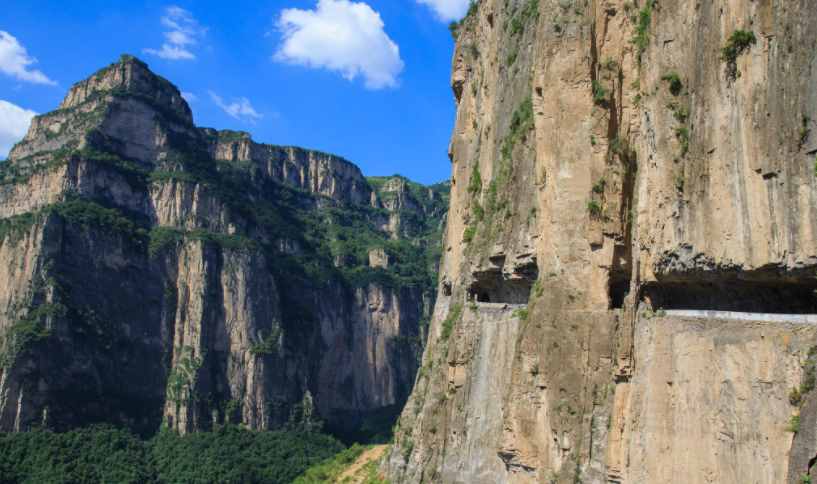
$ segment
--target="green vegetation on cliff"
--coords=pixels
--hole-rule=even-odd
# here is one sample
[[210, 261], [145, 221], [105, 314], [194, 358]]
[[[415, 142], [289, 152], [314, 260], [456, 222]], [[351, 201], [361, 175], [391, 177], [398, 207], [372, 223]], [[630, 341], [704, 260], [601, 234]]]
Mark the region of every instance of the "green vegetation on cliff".
[[469, 193], [472, 198], [472, 217], [463, 235], [464, 242], [469, 244], [475, 241], [480, 242], [473, 247], [484, 248], [493, 241], [503, 222], [513, 211], [509, 197], [511, 190], [509, 186], [514, 178], [514, 158], [520, 154], [515, 151], [525, 143], [529, 134], [534, 127], [534, 110], [531, 96], [527, 96], [517, 106], [511, 115], [507, 133], [502, 140], [500, 150], [499, 166], [489, 183], [484, 196], [484, 204], [479, 202], [481, 193], [477, 188], [482, 186], [483, 182], [477, 168], [472, 173], [469, 185]]
[[639, 60], [640, 61], [641, 54], [645, 51], [649, 44], [650, 40], [650, 29], [654, 4], [655, 0], [647, 0], [644, 6], [638, 11], [637, 15], [633, 20], [636, 25], [635, 28], [635, 33], [632, 42], [636, 47]]
[[99, 202], [74, 196], [68, 196], [64, 201], [42, 207], [36, 211], [21, 214], [0, 220], [0, 244], [8, 237], [13, 241], [17, 239], [34, 225], [41, 222], [49, 215], [55, 215], [76, 227], [101, 229], [107, 233], [121, 234], [141, 244], [147, 240], [148, 232], [143, 226], [144, 221], [135, 220], [134, 216], [127, 214], [116, 208], [104, 206]]
[[673, 71], [661, 77], [661, 81], [666, 81], [669, 85], [669, 90], [675, 97], [681, 94], [683, 88], [683, 84], [681, 79], [678, 73]]
[[449, 339], [456, 325], [460, 321], [462, 314], [462, 304], [455, 304], [450, 308], [446, 318], [441, 325], [442, 329], [440, 338], [444, 343]]
[[79, 198], [70, 198], [66, 201], [49, 207], [47, 211], [58, 215], [73, 224], [87, 228], [94, 227], [115, 233], [125, 234], [135, 239], [144, 240], [147, 236], [147, 231], [136, 223], [133, 219], [127, 216], [120, 210], [103, 206], [99, 203], [90, 200]]
[[471, 18], [477, 13], [479, 5], [479, 0], [471, 0], [469, 4], [468, 10], [464, 18], [458, 22], [453, 20], [449, 25], [449, 30], [454, 40], [456, 41], [460, 30], [469, 18]]
[[[383, 248], [389, 257], [389, 266], [386, 270], [393, 286], [402, 285], [418, 285], [433, 293], [436, 288], [436, 273], [442, 247], [443, 220], [447, 211], [450, 192], [450, 183], [444, 182], [425, 186], [398, 175], [387, 177], [368, 177], [367, 181], [381, 202], [387, 209], [365, 209], [369, 228], [363, 230], [366, 250]], [[397, 238], [388, 235], [379, 230], [372, 228], [372, 221], [385, 217], [397, 222]], [[360, 240], [361, 234], [353, 235], [346, 230], [347, 240]], [[337, 238], [335, 248], [346, 245]], [[347, 252], [356, 246], [353, 241], [350, 246], [342, 250]], [[358, 256], [362, 255], [359, 244], [356, 249]]]
[[[0, 336], [0, 366], [12, 392], [7, 409], [14, 414], [2, 427], [69, 429], [100, 423], [117, 425], [146, 436], [161, 424], [197, 432], [228, 422], [263, 428], [289, 427], [295, 415], [326, 424], [336, 436], [363, 435], [362, 441], [386, 436], [410, 388], [435, 291], [443, 225], [450, 189], [447, 182], [425, 187], [399, 176], [365, 178], [357, 167], [338, 157], [298, 148], [254, 144], [247, 133], [195, 127], [178, 90], [129, 56], [75, 86], [61, 109], [40, 116], [8, 161], [0, 165], [0, 186], [6, 212], [0, 219], [0, 245], [9, 259], [22, 261], [10, 280], [9, 306]], [[357, 338], [357, 324], [375, 325], [373, 299], [392, 302], [384, 363], [378, 370], [395, 390], [393, 399], [358, 398], [365, 367], [327, 377], [316, 370], [330, 360], [369, 350], [373, 342]], [[247, 357], [258, 360], [258, 366], [232, 365]], [[264, 413], [249, 415], [244, 408], [249, 404]], [[101, 480], [142, 480], [125, 476]], [[338, 336], [327, 334], [330, 326], [338, 329]], [[173, 482], [196, 480], [188, 476]]]
[[726, 75], [729, 80], [734, 80], [741, 75], [737, 69], [737, 58], [748, 50], [757, 43], [757, 39], [753, 31], [735, 30], [730, 36], [721, 51], [721, 59], [726, 65]]
[[3, 219], [0, 219], [0, 243], [3, 243], [8, 238], [13, 241], [15, 241], [34, 225], [37, 216], [33, 213], [24, 213], [22, 214]]

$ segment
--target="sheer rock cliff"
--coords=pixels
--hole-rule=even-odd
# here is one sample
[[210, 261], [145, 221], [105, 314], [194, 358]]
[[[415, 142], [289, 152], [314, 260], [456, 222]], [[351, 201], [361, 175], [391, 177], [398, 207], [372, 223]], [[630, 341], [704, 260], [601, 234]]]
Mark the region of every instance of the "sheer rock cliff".
[[480, 0], [453, 30], [457, 38], [451, 78], [458, 116], [451, 140], [452, 184], [437, 299], [423, 361], [383, 469], [394, 482], [495, 483], [655, 483], [796, 483], [816, 472], [817, 438], [814, 385], [817, 326], [797, 316], [816, 313], [817, 127], [817, 12], [809, 2], [750, 1]]
[[[254, 429], [321, 425], [343, 437], [360, 438], [382, 431], [400, 410], [413, 382], [434, 297], [437, 246], [447, 203], [447, 184], [424, 187], [397, 176], [370, 183], [352, 163], [333, 155], [297, 148], [257, 144], [246, 133], [195, 127], [189, 107], [176, 88], [134, 57], [127, 56], [72, 87], [58, 110], [35, 117], [29, 131], [0, 167], [0, 266], [8, 268], [0, 273], [0, 431], [21, 431], [40, 425], [59, 430], [99, 422], [120, 424], [147, 435], [163, 425], [184, 432], [209, 429], [225, 422], [242, 423]], [[370, 264], [370, 253], [381, 253], [387, 265]]]

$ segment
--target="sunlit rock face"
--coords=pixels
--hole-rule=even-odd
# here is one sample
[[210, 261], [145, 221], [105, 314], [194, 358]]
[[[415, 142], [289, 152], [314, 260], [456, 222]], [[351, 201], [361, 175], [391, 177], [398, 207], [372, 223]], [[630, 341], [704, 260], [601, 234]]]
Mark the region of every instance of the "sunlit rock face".
[[[285, 426], [322, 427], [350, 439], [387, 430], [405, 401], [413, 383], [433, 301], [439, 236], [447, 204], [448, 184], [425, 187], [396, 176], [367, 180], [355, 165], [337, 156], [293, 147], [270, 146], [253, 142], [247, 133], [197, 128], [179, 90], [132, 56], [127, 56], [72, 87], [58, 110], [36, 117], [25, 139], [16, 145], [0, 171], [0, 282], [0, 430], [24, 431], [38, 424], [59, 430], [98, 422], [120, 423], [147, 435], [163, 425], [185, 432], [209, 429], [224, 422], [241, 423], [258, 430]], [[378, 253], [387, 263], [371, 264], [369, 254]]]
[[817, 201], [817, 72], [811, 47], [817, 37], [817, 10], [803, 4], [741, 0], [656, 2], [532, 0], [480, 0], [457, 27], [451, 79], [458, 117], [451, 139], [452, 187], [436, 305], [418, 378], [400, 421], [394, 446], [383, 468], [394, 482], [696, 483], [713, 482], [795, 483], [811, 472], [817, 448], [813, 358], [817, 337], [807, 315], [816, 313]]

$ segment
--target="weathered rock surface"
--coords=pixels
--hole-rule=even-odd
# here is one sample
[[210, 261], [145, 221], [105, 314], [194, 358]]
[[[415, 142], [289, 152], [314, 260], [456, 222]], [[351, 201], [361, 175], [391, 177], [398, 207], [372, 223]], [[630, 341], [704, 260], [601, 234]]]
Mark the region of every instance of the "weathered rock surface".
[[[756, 2], [745, 0], [656, 2], [535, 0], [481, 0], [459, 25], [451, 77], [458, 117], [451, 140], [452, 187], [436, 307], [421, 368], [384, 468], [393, 482], [541, 482], [545, 483], [660, 482], [796, 483], [813, 469], [817, 448], [813, 358], [817, 337], [813, 327], [748, 316], [737, 321], [662, 316], [661, 309], [732, 311], [748, 313], [817, 313], [815, 296], [817, 180], [814, 171], [817, 137], [817, 77], [812, 50], [817, 40], [817, 10], [802, 2]], [[796, 435], [786, 429], [799, 414], [800, 427]]]
[[[424, 187], [393, 176], [382, 179], [392, 188], [371, 185], [355, 165], [337, 156], [296, 148], [257, 144], [245, 133], [194, 127], [190, 110], [177, 89], [135, 58], [127, 56], [72, 87], [58, 110], [37, 117], [0, 171], [0, 266], [8, 269], [0, 273], [0, 430], [25, 430], [36, 424], [61, 429], [98, 422], [120, 423], [147, 435], [163, 424], [187, 433], [225, 422], [242, 423], [254, 429], [271, 429], [287, 425], [311, 427], [323, 421], [328, 429], [352, 439], [384, 430], [403, 405], [413, 382], [434, 296], [437, 247], [447, 200], [447, 184]], [[370, 253], [379, 252], [388, 264], [370, 264]], [[388, 194], [405, 202], [394, 206], [381, 198]], [[402, 219], [401, 230], [389, 230], [390, 219]]]
[[720, 482], [786, 482], [789, 471], [788, 458], [792, 447], [793, 433], [789, 428], [795, 410], [789, 400], [790, 389], [800, 387], [805, 360], [817, 334], [816, 326], [775, 325], [764, 323], [693, 320], [665, 317], [639, 320], [635, 336], [635, 358], [638, 363], [632, 380], [617, 387], [609, 450], [608, 471], [622, 482], [649, 483], [682, 480], [691, 483]]

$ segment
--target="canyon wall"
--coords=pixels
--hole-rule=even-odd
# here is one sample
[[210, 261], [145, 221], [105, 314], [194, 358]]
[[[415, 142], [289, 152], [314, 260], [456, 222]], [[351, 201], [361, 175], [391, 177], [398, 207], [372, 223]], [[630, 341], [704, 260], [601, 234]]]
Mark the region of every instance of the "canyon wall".
[[693, 483], [716, 482], [797, 483], [812, 472], [817, 450], [814, 380], [815, 328], [803, 314], [816, 313], [817, 127], [817, 11], [806, 1], [754, 1], [480, 0], [453, 30], [457, 39], [451, 76], [458, 117], [451, 139], [452, 185], [437, 300], [422, 364], [383, 469], [394, 482]]
[[58, 110], [34, 118], [29, 132], [0, 167], [0, 265], [9, 269], [0, 273], [0, 431], [22, 431], [40, 425], [59, 430], [100, 422], [123, 425], [147, 435], [164, 426], [183, 432], [209, 429], [224, 423], [240, 423], [254, 429], [293, 427], [313, 429], [321, 425], [346, 439], [370, 438], [387, 430], [407, 397], [415, 375], [433, 301], [438, 243], [448, 198], [447, 184], [425, 187], [398, 176], [367, 180], [356, 166], [340, 157], [315, 151], [254, 143], [247, 133], [198, 128], [177, 88], [131, 56], [127, 56], [72, 87]]

